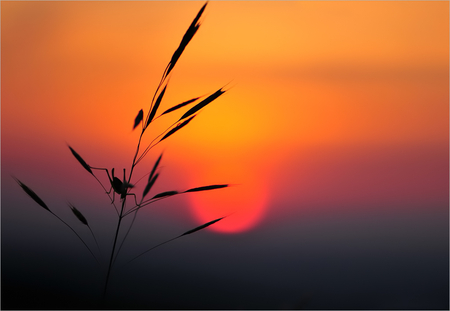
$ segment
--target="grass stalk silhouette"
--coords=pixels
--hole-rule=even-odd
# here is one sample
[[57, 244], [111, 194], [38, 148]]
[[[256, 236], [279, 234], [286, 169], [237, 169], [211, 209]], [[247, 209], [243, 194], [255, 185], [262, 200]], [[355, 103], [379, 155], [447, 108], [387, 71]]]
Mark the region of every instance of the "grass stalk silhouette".
[[[113, 266], [132, 227], [140, 209], [161, 200], [187, 193], [216, 190], [228, 187], [228, 184], [216, 184], [192, 188], [183, 191], [171, 190], [158, 193], [146, 199], [160, 175], [159, 169], [163, 154], [161, 153], [148, 176], [147, 182], [139, 201], [135, 192], [131, 192], [135, 185], [132, 184], [133, 174], [137, 165], [143, 160], [153, 147], [166, 140], [188, 125], [198, 114], [205, 107], [226, 92], [223, 87], [208, 96], [204, 95], [189, 99], [166, 110], [157, 116], [158, 111], [164, 98], [170, 79], [172, 71], [185, 49], [200, 27], [200, 19], [208, 3], [207, 1], [201, 8], [187, 30], [165, 69], [151, 101], [149, 109], [144, 121], [144, 110], [140, 109], [133, 122], [133, 131], [141, 124], [141, 130], [128, 175], [124, 167], [122, 179], [117, 176], [113, 167], [110, 171], [106, 168], [89, 165], [74, 148], [68, 145], [70, 152], [85, 170], [96, 179], [108, 197], [117, 214], [117, 221], [114, 232], [114, 239], [108, 259], [106, 275], [103, 290], [103, 300], [105, 300]], [[193, 106], [176, 121], [159, 134], [144, 148], [142, 144], [144, 135], [154, 120], [189, 106]], [[14, 178], [22, 189], [39, 205], [49, 212], [74, 232], [98, 264], [100, 263], [97, 257], [80, 235], [65, 221], [53, 212], [36, 193], [18, 179]], [[127, 264], [160, 246], [184, 236], [201, 230], [221, 220], [227, 216], [223, 216], [187, 231], [182, 234], [151, 247], [145, 251], [129, 260]], [[67, 203], [75, 217], [84, 225], [88, 227], [100, 255], [100, 247], [86, 217], [73, 204]], [[119, 240], [119, 235], [123, 227], [123, 219], [133, 213], [134, 216], [123, 238]], [[110, 184], [105, 186], [99, 178], [97, 174], [105, 174]], [[127, 202], [130, 197], [134, 197], [134, 204], [127, 209]], [[115, 205], [118, 199], [121, 205]]]

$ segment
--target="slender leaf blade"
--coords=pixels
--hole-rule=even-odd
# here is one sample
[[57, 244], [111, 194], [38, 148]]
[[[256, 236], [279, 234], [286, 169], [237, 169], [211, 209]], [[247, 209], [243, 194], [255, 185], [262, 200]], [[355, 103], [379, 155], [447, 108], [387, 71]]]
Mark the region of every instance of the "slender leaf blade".
[[93, 173], [90, 167], [76, 151], [69, 145], [68, 146], [74, 156], [78, 161], [89, 173], [93, 175]]
[[203, 229], [221, 220], [226, 217], [223, 217], [219, 218], [209, 222], [197, 227], [186, 232], [181, 235], [182, 236], [194, 233], [195, 232]]

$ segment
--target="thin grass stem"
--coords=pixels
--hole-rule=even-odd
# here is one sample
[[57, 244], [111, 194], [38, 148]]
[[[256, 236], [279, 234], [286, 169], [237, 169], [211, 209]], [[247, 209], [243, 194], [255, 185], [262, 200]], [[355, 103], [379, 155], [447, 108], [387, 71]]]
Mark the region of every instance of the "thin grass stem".
[[156, 248], [172, 241], [181, 237], [181, 235], [176, 237], [175, 237], [171, 239], [165, 241], [143, 252], [126, 263], [121, 267], [123, 267], [127, 265], [138, 258], [152, 250]]
[[[105, 299], [109, 280], [114, 259], [115, 251], [117, 243], [118, 236], [120, 229], [121, 224], [123, 217], [124, 210], [127, 196], [125, 195], [122, 201], [122, 205], [116, 229], [113, 245], [109, 262], [107, 274], [105, 282], [104, 290], [103, 295], [103, 299]], [[143, 130], [140, 135], [136, 150], [131, 167], [129, 176], [127, 184], [128, 183], [129, 184], [131, 180], [134, 168], [136, 164], [136, 159], [139, 152], [141, 142], [144, 131], [145, 130]], [[125, 181], [125, 169], [124, 171], [124, 183]], [[119, 252], [117, 252], [116, 256], [118, 256]]]
[[152, 148], [158, 144], [160, 142], [158, 142], [152, 146], [153, 142], [156, 140], [171, 129], [174, 125], [178, 123], [178, 120], [171, 125], [164, 131], [153, 139], [150, 143], [142, 153], [139, 157], [136, 162], [136, 165], [145, 157], [150, 150]]
[[101, 256], [101, 251], [99, 245], [95, 236], [90, 226], [88, 224], [88, 227], [90, 231], [97, 246], [98, 250]]
[[[119, 253], [125, 241], [129, 234], [129, 232], [130, 232], [136, 218], [138, 210], [136, 210], [134, 216], [130, 225], [118, 249], [117, 253]], [[116, 259], [117, 259], [117, 256], [116, 256], [113, 261], [113, 265], [114, 264]]]
[[[118, 216], [120, 216], [119, 212], [116, 205], [115, 204], [113, 198], [112, 199], [109, 193], [99, 179], [93, 174], [92, 174], [94, 177], [102, 187], [104, 189], [105, 193], [106, 194], [107, 194], [110, 200], [113, 205]], [[109, 180], [111, 179], [109, 175], [109, 173], [107, 169], [105, 168], [99, 168], [91, 167], [91, 169], [101, 170], [105, 170], [108, 176]]]
[[71, 229], [84, 245], [88, 250], [94, 258], [98, 265], [100, 265], [100, 263], [97, 258], [89, 247], [85, 242], [73, 228], [67, 223], [57, 215], [51, 211], [49, 209], [49, 212], [53, 215], [69, 228]]
[[[113, 261], [114, 254], [117, 241], [118, 234], [120, 229], [120, 226], [122, 219], [123, 218], [119, 216], [118, 223], [116, 229], [114, 240], [109, 263], [105, 283], [103, 295], [103, 299], [105, 299], [107, 290], [107, 288], [111, 272], [112, 265]], [[123, 203], [125, 201], [124, 199]]]
[[[139, 206], [135, 206], [132, 208], [127, 212], [122, 216], [125, 217], [134, 212], [137, 211], [143, 207], [144, 207], [160, 200], [167, 199], [167, 198], [175, 196], [175, 195], [182, 194], [182, 192], [179, 192], [181, 193], [171, 195], [171, 196], [164, 197], [153, 199], [151, 199], [144, 201], [144, 204], [140, 204]], [[146, 202], [148, 203], [145, 203]]]

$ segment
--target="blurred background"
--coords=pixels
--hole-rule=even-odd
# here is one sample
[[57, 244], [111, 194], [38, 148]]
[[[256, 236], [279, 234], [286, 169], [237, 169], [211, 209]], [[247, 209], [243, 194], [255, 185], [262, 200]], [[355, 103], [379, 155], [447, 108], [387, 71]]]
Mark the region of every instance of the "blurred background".
[[[141, 210], [116, 262], [111, 279], [106, 306], [99, 303], [118, 216], [98, 183], [78, 164], [67, 147], [68, 143], [92, 166], [129, 171], [141, 130], [132, 131], [133, 122], [140, 108], [146, 114], [163, 71], [203, 2], [185, 1], [149, 2], [19, 2], [1, 2], [1, 105], [2, 309], [81, 309], [85, 308], [138, 309], [449, 309], [449, 2], [349, 2], [295, 1], [209, 2], [202, 19], [202, 25], [174, 68], [160, 112], [191, 98], [212, 93], [224, 86], [229, 91], [204, 109], [190, 124], [153, 149], [135, 169], [136, 192], [139, 198], [155, 160], [163, 152], [160, 177], [151, 193], [229, 182], [230, 188], [169, 198]], [[20, 190], [12, 175], [33, 189], [55, 213], [72, 225], [95, 251], [95, 245], [87, 228], [75, 218], [66, 203], [71, 202], [86, 216], [99, 242], [103, 266], [99, 267], [73, 233]], [[231, 215], [202, 231], [164, 245], [123, 267], [127, 261], [149, 248], [201, 224], [226, 215]], [[144, 146], [182, 115], [187, 109], [157, 119], [144, 135]], [[98, 173], [105, 186], [108, 178]]]

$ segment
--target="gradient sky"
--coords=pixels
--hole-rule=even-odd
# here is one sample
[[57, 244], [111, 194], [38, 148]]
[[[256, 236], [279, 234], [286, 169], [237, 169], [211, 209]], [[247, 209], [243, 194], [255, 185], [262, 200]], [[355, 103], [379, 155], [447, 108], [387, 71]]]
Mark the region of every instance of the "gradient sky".
[[[117, 271], [110, 289], [123, 309], [134, 305], [143, 308], [283, 308], [342, 309], [448, 308], [449, 108], [449, 4], [445, 1], [331, 1], [222, 1], [208, 3], [200, 29], [175, 67], [160, 111], [194, 97], [209, 94], [226, 85], [230, 90], [204, 109], [187, 127], [154, 149], [136, 169], [135, 181], [149, 172], [160, 152], [164, 151], [161, 176], [154, 191], [181, 190], [208, 184], [231, 183], [230, 188], [165, 200], [142, 212], [122, 252], [121, 263], [149, 247], [210, 220], [233, 214], [183, 244], [180, 240], [155, 252], [153, 264], [141, 262], [126, 272]], [[52, 2], [1, 1], [2, 138], [2, 284], [13, 298], [15, 288], [31, 293], [38, 286], [44, 295], [58, 287], [68, 302], [74, 290], [95, 301], [97, 284], [80, 290], [82, 272], [71, 285], [63, 282], [64, 264], [54, 267], [55, 260], [76, 267], [78, 253], [84, 254], [79, 265], [94, 272], [83, 246], [68, 232], [20, 190], [11, 175], [29, 185], [58, 215], [77, 224], [65, 202], [71, 201], [86, 215], [103, 244], [111, 243], [115, 222], [114, 211], [96, 181], [76, 162], [66, 146], [70, 144], [92, 166], [129, 170], [140, 132], [132, 130], [133, 121], [140, 108], [146, 114], [155, 89], [167, 63], [203, 2], [182, 1], [100, 2]], [[144, 144], [181, 116], [182, 112], [156, 121]], [[161, 298], [148, 301], [145, 291], [157, 289], [156, 280], [165, 290], [159, 289]], [[41, 284], [39, 270], [60, 273]], [[187, 281], [193, 276], [208, 283], [194, 286]], [[211, 298], [200, 302], [197, 291], [207, 292]], [[147, 275], [156, 278], [152, 285], [145, 281]], [[136, 186], [136, 193], [143, 191], [143, 181]], [[180, 295], [175, 303], [170, 295]]]

